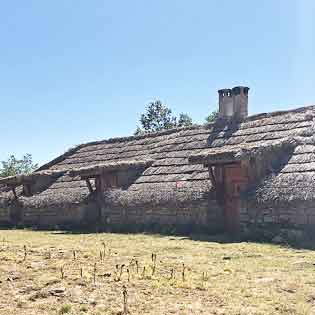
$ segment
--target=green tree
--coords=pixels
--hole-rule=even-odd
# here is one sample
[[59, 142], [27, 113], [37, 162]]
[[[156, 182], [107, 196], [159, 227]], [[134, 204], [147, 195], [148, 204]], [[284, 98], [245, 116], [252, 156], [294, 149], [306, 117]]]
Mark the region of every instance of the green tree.
[[216, 110], [212, 112], [205, 118], [207, 124], [208, 123], [212, 123], [217, 119], [219, 114], [218, 110]]
[[165, 129], [169, 129], [177, 127], [189, 126], [192, 125], [192, 119], [186, 114], [181, 113], [178, 118], [172, 115], [172, 110], [166, 106], [162, 104], [161, 100], [157, 100], [157, 101], [149, 103], [146, 108], [146, 112], [140, 116], [140, 123], [141, 127], [138, 126], [135, 132], [135, 135], [140, 135], [152, 132], [160, 131]]
[[177, 126], [180, 127], [189, 126], [193, 125], [193, 122], [191, 117], [187, 114], [181, 113], [179, 116]]
[[33, 163], [32, 156], [31, 154], [25, 154], [22, 159], [18, 159], [13, 155], [11, 155], [9, 159], [7, 161], [3, 161], [1, 162], [0, 173], [0, 177], [5, 177], [12, 176], [20, 174], [28, 174], [32, 172], [37, 168], [38, 168], [38, 165]]

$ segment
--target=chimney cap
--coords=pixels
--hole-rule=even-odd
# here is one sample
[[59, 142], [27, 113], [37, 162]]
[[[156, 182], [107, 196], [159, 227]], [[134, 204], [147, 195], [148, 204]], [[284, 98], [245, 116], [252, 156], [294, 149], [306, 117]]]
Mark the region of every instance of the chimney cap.
[[250, 88], [246, 86], [236, 86], [232, 88], [232, 93], [235, 94], [240, 94], [240, 93], [243, 89], [243, 92], [245, 95], [249, 93], [248, 92]]
[[248, 116], [248, 95], [249, 87], [245, 86], [236, 86], [231, 89], [222, 89], [218, 90], [219, 96], [219, 117], [226, 118], [230, 119], [231, 118], [238, 120], [242, 120]]
[[232, 89], [220, 89], [218, 90], [219, 96], [232, 96]]
[[218, 92], [220, 94], [226, 92], [230, 92], [233, 90], [229, 88], [224, 88], [226, 89], [219, 89]]

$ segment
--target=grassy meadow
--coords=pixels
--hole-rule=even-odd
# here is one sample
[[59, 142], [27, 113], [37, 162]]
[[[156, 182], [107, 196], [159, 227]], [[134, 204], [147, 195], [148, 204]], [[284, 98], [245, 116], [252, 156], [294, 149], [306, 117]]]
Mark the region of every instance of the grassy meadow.
[[187, 237], [165, 236], [141, 234], [72, 234], [48, 231], [8, 230], [0, 230], [0, 314], [20, 315], [85, 314], [148, 314], [215, 314], [219, 315], [280, 314], [315, 314], [315, 251], [290, 248], [277, 245], [253, 243], [233, 243], [197, 240]]

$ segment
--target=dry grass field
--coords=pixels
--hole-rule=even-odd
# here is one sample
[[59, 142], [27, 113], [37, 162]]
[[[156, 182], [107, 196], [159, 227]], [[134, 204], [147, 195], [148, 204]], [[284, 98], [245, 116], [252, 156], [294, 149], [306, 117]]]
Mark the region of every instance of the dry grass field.
[[128, 312], [132, 314], [224, 314], [228, 315], [247, 314], [315, 314], [315, 252], [308, 250], [299, 250], [275, 245], [252, 243], [222, 243], [206, 241], [198, 241], [183, 237], [136, 234], [71, 234], [47, 231], [43, 232], [20, 230], [0, 230], [0, 314], [12, 315], [23, 314], [49, 315], [56, 314], [124, 314], [123, 292], [125, 287]]

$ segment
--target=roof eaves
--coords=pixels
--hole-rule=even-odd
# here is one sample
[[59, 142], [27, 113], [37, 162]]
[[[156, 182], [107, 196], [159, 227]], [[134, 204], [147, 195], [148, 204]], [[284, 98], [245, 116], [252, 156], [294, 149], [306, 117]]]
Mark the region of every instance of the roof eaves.
[[249, 159], [272, 150], [281, 150], [287, 147], [294, 147], [298, 144], [299, 140], [292, 137], [288, 137], [283, 139], [275, 141], [271, 143], [267, 143], [264, 145], [253, 145], [251, 146], [245, 143], [233, 148], [225, 147], [219, 149], [215, 148], [210, 148], [203, 150], [196, 154], [192, 155], [188, 158], [189, 163], [194, 164], [214, 165], [217, 164], [237, 162]]
[[79, 176], [88, 178], [89, 177], [93, 177], [106, 173], [131, 169], [146, 168], [152, 165], [154, 161], [154, 160], [149, 159], [147, 160], [128, 160], [108, 163], [104, 163], [96, 165], [78, 168], [69, 171], [69, 176], [74, 177]]

